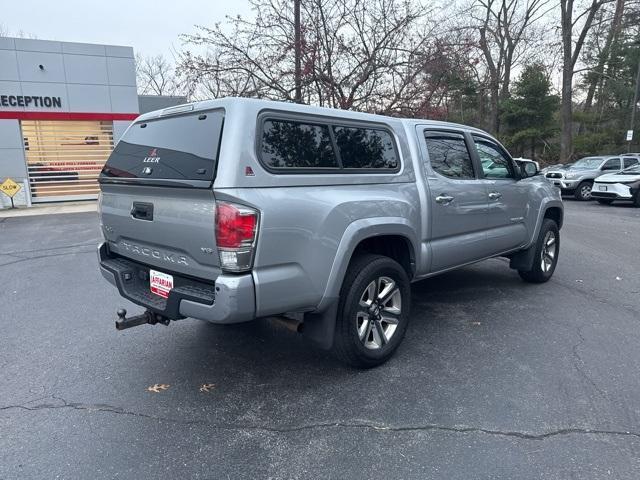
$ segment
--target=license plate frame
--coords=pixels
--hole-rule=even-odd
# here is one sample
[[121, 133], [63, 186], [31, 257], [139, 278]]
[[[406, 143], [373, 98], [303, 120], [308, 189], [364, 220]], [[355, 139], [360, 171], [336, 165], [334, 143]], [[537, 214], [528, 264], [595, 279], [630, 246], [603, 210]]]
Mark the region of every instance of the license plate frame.
[[166, 299], [169, 295], [170, 291], [174, 288], [174, 280], [173, 275], [151, 269], [149, 271], [149, 285], [151, 293], [152, 293]]

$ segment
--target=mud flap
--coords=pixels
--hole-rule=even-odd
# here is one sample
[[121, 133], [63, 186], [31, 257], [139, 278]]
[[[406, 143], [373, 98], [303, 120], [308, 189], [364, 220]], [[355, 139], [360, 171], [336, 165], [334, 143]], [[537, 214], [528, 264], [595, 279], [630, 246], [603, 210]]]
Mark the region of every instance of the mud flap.
[[331, 349], [333, 345], [338, 305], [338, 299], [334, 299], [331, 304], [324, 312], [316, 313], [309, 313], [305, 314], [302, 329], [302, 335], [310, 340], [321, 348], [327, 350]]
[[535, 259], [536, 242], [532, 246], [525, 250], [516, 253], [510, 256], [510, 268], [520, 271], [531, 271], [533, 267], [534, 257]]

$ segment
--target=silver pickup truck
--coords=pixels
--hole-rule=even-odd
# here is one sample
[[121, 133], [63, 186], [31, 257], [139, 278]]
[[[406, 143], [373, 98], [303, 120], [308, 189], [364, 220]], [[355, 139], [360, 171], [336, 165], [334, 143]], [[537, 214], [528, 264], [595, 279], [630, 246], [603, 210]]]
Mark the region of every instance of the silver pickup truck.
[[244, 322], [263, 317], [278, 317], [324, 348], [333, 349], [344, 361], [359, 367], [372, 367], [389, 359], [404, 337], [410, 317], [411, 295], [410, 283], [498, 255], [507, 258], [525, 282], [545, 282], [552, 276], [558, 260], [563, 211], [559, 190], [540, 175], [519, 168], [502, 146], [484, 131], [460, 125], [426, 120], [404, 119], [269, 101], [229, 98], [174, 107], [140, 116], [126, 131], [101, 172], [100, 220], [105, 242], [98, 248], [101, 273], [126, 298], [146, 310], [132, 318], [119, 309], [118, 329], [191, 317], [217, 323]]

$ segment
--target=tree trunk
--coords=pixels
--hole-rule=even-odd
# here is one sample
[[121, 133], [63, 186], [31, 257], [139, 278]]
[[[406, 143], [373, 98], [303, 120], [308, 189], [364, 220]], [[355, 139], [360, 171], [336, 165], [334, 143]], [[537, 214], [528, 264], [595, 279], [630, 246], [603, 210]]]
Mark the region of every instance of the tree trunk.
[[566, 164], [573, 152], [572, 137], [572, 91], [573, 69], [574, 65], [573, 60], [573, 40], [572, 35], [573, 25], [572, 21], [573, 15], [573, 0], [560, 0], [562, 33], [563, 63], [562, 78], [561, 101], [561, 106], [560, 110], [561, 116], [560, 160], [559, 161]]
[[496, 136], [499, 132], [499, 87], [497, 79], [493, 80], [492, 78], [490, 88], [490, 132]]
[[485, 121], [485, 100], [486, 102], [485, 93], [485, 89], [486, 88], [482, 87], [478, 89], [477, 104], [478, 116], [477, 120], [478, 124], [486, 128]]
[[535, 137], [532, 137], [531, 140], [531, 157], [529, 157], [533, 160], [535, 160], [535, 144], [536, 142]]
[[617, 0], [614, 15], [612, 21], [611, 27], [607, 35], [603, 49], [600, 54], [598, 59], [598, 63], [593, 70], [594, 75], [589, 85], [584, 109], [586, 112], [590, 111], [597, 86], [603, 84], [603, 76], [605, 67], [610, 58], [612, 43], [617, 40], [623, 17], [625, 2], [627, 0]]
[[572, 91], [573, 69], [570, 62], [565, 61], [565, 65], [563, 69], [562, 84], [561, 107], [561, 141], [560, 162], [564, 163], [568, 162], [573, 153], [572, 136]]

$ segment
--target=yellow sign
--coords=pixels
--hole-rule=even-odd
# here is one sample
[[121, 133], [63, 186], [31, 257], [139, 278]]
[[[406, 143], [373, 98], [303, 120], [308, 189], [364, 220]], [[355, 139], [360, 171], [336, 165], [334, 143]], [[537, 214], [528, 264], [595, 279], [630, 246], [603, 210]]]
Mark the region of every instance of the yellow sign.
[[12, 198], [21, 190], [21, 186], [10, 178], [7, 178], [0, 186], [0, 191], [8, 196]]

